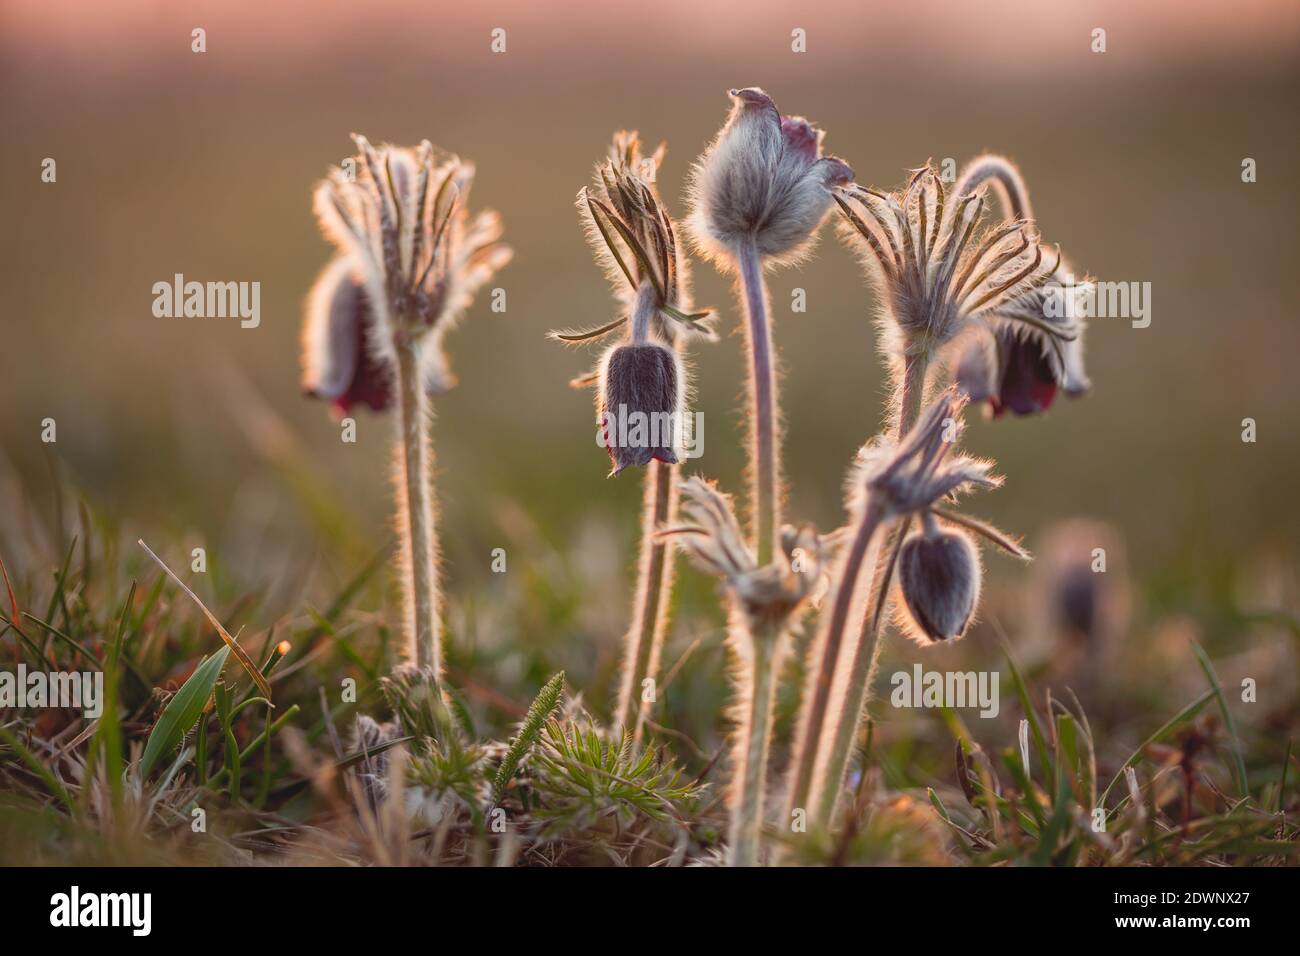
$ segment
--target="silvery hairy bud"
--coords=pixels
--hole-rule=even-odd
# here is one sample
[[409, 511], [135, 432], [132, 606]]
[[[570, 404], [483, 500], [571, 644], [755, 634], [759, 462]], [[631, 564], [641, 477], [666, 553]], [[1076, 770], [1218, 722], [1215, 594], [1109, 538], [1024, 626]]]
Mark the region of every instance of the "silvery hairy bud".
[[964, 634], [978, 601], [981, 582], [981, 567], [976, 547], [965, 534], [941, 528], [927, 515], [926, 529], [910, 536], [903, 544], [898, 559], [899, 583], [910, 624], [909, 631], [914, 638], [935, 641], [956, 640]]
[[830, 188], [851, 182], [854, 171], [840, 159], [822, 154], [823, 133], [801, 117], [782, 116], [772, 98], [759, 88], [730, 90], [734, 106], [723, 129], [696, 165], [691, 186], [693, 212], [690, 224], [695, 238], [707, 254], [725, 264], [730, 262], [744, 242], [753, 242], [760, 257], [777, 261], [798, 259], [805, 251], [833, 204]]

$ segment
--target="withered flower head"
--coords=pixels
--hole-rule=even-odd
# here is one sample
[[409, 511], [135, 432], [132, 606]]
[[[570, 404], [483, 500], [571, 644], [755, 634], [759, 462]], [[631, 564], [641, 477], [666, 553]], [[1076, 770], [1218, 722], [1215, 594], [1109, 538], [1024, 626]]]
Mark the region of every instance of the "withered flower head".
[[730, 91], [733, 106], [726, 124], [696, 164], [690, 188], [693, 211], [689, 223], [697, 245], [723, 268], [731, 267], [742, 244], [753, 243], [760, 257], [779, 262], [795, 261], [806, 252], [831, 206], [831, 188], [852, 181], [854, 171], [840, 159], [822, 154], [821, 144], [824, 134], [801, 117], [782, 116], [771, 97], [756, 87]]
[[664, 532], [677, 536], [682, 548], [701, 569], [720, 578], [728, 597], [751, 622], [780, 622], [792, 614], [817, 586], [832, 549], [828, 539], [819, 536], [811, 525], [784, 526], [782, 530], [782, 550], [774, 563], [759, 567], [735, 516], [732, 499], [718, 490], [714, 483], [693, 476], [681, 483], [682, 511], [687, 524]]
[[511, 257], [511, 250], [500, 242], [501, 222], [493, 211], [469, 217], [468, 198], [474, 168], [451, 155], [435, 160], [435, 149], [427, 140], [414, 149], [385, 146], [375, 150], [364, 137], [354, 136], [359, 150], [350, 169], [336, 168], [316, 189], [313, 202], [323, 232], [339, 248], [340, 256], [324, 270], [308, 300], [303, 330], [304, 389], [310, 394], [330, 399], [343, 410], [359, 400], [380, 411], [392, 404], [391, 372], [398, 345], [417, 344], [421, 374], [431, 394], [454, 385], [441, 342], [477, 292]]

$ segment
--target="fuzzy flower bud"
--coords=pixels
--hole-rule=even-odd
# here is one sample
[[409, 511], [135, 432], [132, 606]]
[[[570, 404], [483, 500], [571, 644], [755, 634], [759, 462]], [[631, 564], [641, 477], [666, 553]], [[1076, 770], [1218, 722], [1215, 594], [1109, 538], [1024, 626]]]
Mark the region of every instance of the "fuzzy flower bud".
[[653, 341], [616, 345], [605, 353], [599, 369], [598, 412], [601, 443], [608, 451], [612, 464], [611, 478], [630, 465], [644, 465], [655, 459], [671, 464], [677, 464], [678, 426], [681, 416], [683, 370], [677, 352]]
[[805, 251], [832, 206], [831, 188], [852, 182], [853, 170], [839, 159], [821, 154], [822, 133], [800, 117], [782, 117], [773, 100], [758, 87], [730, 91], [734, 103], [725, 127], [696, 164], [690, 189], [693, 211], [689, 224], [700, 248], [722, 265], [731, 263], [740, 244], [753, 241], [761, 257], [781, 261], [797, 260]]
[[938, 527], [937, 523], [929, 521], [925, 530], [911, 535], [903, 544], [898, 557], [899, 586], [903, 596], [909, 633], [918, 640], [945, 641], [958, 639], [964, 634], [978, 602], [982, 572], [977, 550], [967, 535]]

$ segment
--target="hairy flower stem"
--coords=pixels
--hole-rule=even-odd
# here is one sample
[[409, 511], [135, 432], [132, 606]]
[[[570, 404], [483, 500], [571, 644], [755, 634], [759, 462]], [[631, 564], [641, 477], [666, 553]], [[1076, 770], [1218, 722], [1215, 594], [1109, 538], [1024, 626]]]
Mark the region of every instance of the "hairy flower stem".
[[413, 650], [415, 663], [421, 668], [431, 668], [440, 679], [442, 668], [435, 569], [436, 544], [431, 480], [432, 452], [428, 428], [429, 410], [427, 394], [421, 378], [417, 342], [404, 341], [397, 344], [397, 372], [399, 396], [399, 415], [397, 520], [401, 543], [400, 574], [404, 601], [405, 635], [409, 654]]
[[814, 783], [814, 773], [820, 741], [832, 703], [832, 689], [844, 645], [844, 638], [856, 608], [862, 607], [860, 579], [864, 566], [875, 565], [876, 541], [883, 517], [881, 509], [868, 499], [855, 523], [852, 541], [832, 579], [837, 584], [828, 612], [823, 618], [825, 623], [810, 648], [808, 676], [803, 693], [803, 707], [796, 730], [786, 809], [786, 822], [792, 819], [796, 810], [807, 810]]
[[[669, 542], [656, 538], [657, 530], [673, 523], [677, 504], [677, 467], [655, 459], [646, 471], [642, 515], [641, 549], [632, 626], [626, 637], [622, 677], [614, 720], [616, 725], [632, 730], [636, 739], [640, 740], [651, 701], [644, 700], [643, 685], [646, 680], [657, 680], [663, 644], [668, 622], [674, 570], [674, 550]], [[658, 688], [652, 685], [652, 690], [657, 698]]]
[[[767, 296], [756, 239], [751, 235], [740, 243], [737, 252], [749, 360], [750, 482], [750, 530], [752, 546], [758, 568], [773, 563], [780, 546], [780, 512], [777, 395]], [[748, 683], [742, 698], [746, 703], [738, 758], [734, 771], [739, 789], [733, 804], [729, 863], [739, 866], [757, 866], [758, 859], [778, 662], [777, 647], [782, 638], [780, 622], [764, 625], [765, 632], [750, 634], [750, 671], [742, 677]]]
[[780, 625], [773, 622], [760, 625], [758, 631], [745, 634], [751, 651], [748, 662], [750, 670], [745, 676], [749, 693], [742, 697], [742, 711], [734, 765], [735, 779], [727, 861], [730, 866], [750, 867], [758, 865], [761, 833], [764, 815], [767, 769], [773, 720], [780, 635]]
[[928, 351], [923, 351], [905, 358], [896, 430], [898, 442], [903, 439], [917, 420], [924, 405], [925, 387], [930, 361]]
[[762, 274], [762, 266], [755, 239], [751, 236], [742, 242], [738, 251], [741, 284], [746, 315], [746, 332], [749, 360], [750, 477], [751, 489], [749, 502], [752, 540], [758, 566], [765, 566], [772, 561], [779, 547], [780, 514], [777, 397], [766, 288]]
[[[814, 819], [829, 826], [832, 822], [859, 725], [869, 703], [870, 691], [880, 652], [880, 630], [889, 596], [889, 577], [898, 542], [907, 532], [910, 522], [904, 521], [895, 525], [883, 548], [879, 549], [870, 581], [872, 599], [866, 605], [843, 696], [839, 696], [837, 712], [826, 726], [819, 749], [813, 790], [810, 794]], [[905, 359], [898, 411], [897, 433], [900, 443], [915, 424], [924, 405], [925, 386], [929, 365], [928, 353], [922, 351]]]

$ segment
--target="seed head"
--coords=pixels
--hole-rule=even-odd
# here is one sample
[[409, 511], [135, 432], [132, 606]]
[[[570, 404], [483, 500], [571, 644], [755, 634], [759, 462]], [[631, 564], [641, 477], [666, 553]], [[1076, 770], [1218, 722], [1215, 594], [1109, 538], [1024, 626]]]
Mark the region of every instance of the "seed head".
[[903, 543], [898, 560], [899, 586], [903, 596], [908, 634], [922, 642], [956, 640], [964, 634], [978, 602], [981, 580], [981, 567], [977, 550], [968, 535], [940, 527], [931, 520], [923, 531], [914, 533]]
[[831, 188], [852, 182], [853, 170], [841, 160], [821, 153], [822, 132], [800, 117], [783, 117], [770, 97], [757, 87], [730, 91], [733, 103], [727, 123], [695, 165], [690, 189], [693, 212], [688, 223], [698, 247], [722, 267], [730, 267], [741, 243], [753, 240], [761, 257], [781, 262], [795, 261], [805, 254], [832, 204]]

